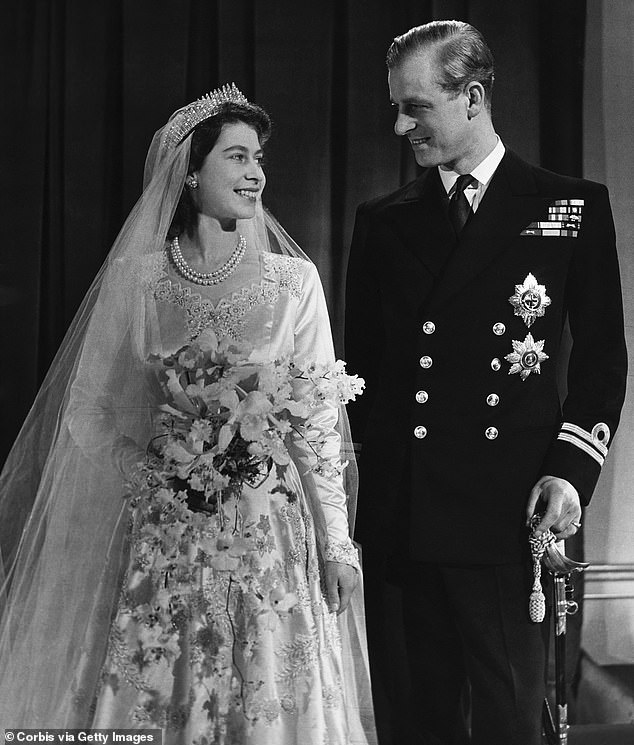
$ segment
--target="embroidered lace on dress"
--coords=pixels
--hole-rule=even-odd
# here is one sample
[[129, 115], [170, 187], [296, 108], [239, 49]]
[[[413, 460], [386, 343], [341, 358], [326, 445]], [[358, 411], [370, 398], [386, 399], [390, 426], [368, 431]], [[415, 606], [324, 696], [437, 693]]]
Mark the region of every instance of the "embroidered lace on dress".
[[148, 268], [144, 285], [148, 290], [152, 291], [156, 299], [181, 307], [186, 311], [189, 337], [192, 341], [205, 329], [211, 327], [219, 337], [228, 336], [237, 341], [244, 340], [245, 324], [245, 317], [255, 306], [275, 303], [281, 292], [285, 291], [295, 298], [299, 298], [301, 291], [301, 278], [299, 270], [299, 259], [270, 253], [263, 255], [264, 265], [264, 273], [259, 283], [235, 291], [229, 296], [221, 299], [215, 304], [187, 286], [171, 280], [167, 274], [168, 262], [167, 253], [162, 253], [159, 258], [160, 263]]
[[326, 560], [342, 563], [350, 565], [359, 570], [360, 568], [358, 552], [352, 541], [349, 539], [343, 542], [329, 540], [325, 549], [325, 556]]

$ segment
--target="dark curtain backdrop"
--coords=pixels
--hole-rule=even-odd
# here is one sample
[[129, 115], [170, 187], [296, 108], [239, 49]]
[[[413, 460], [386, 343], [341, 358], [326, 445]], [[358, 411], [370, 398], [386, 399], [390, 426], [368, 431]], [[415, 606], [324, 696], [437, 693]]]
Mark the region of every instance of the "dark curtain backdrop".
[[[2, 416], [0, 459], [6, 454], [70, 320], [123, 221], [140, 192], [144, 159], [152, 134], [174, 110], [216, 86], [232, 79], [251, 98], [270, 110], [276, 129], [268, 147], [266, 203], [319, 267], [327, 293], [336, 341], [340, 349], [345, 263], [357, 203], [390, 190], [416, 175], [412, 155], [393, 133], [393, 114], [388, 101], [384, 55], [391, 38], [412, 26], [437, 18], [454, 17], [469, 21], [484, 32], [498, 62], [493, 104], [495, 124], [506, 144], [531, 161], [569, 174], [581, 173], [581, 93], [585, 3], [581, 0], [446, 0], [336, 0], [305, 3], [290, 0], [5, 0], [0, 45], [0, 68], [2, 101], [0, 181], [3, 233], [0, 275], [3, 345], [0, 397]], [[368, 308], [368, 333], [372, 333], [372, 313]]]

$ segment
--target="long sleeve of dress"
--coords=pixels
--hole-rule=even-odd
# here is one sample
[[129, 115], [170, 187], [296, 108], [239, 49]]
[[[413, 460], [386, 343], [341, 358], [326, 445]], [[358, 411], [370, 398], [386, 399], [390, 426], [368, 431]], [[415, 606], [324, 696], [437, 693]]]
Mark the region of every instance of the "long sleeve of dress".
[[[323, 551], [326, 559], [352, 565], [358, 568], [358, 554], [350, 538], [346, 495], [342, 477], [321, 473], [309, 472], [316, 458], [306, 443], [297, 442], [299, 466], [303, 478], [310, 481], [309, 490], [314, 493], [321, 509], [324, 521]], [[300, 364], [333, 364], [335, 359], [329, 316], [323, 290], [317, 270], [313, 264], [307, 264], [303, 278], [301, 297], [297, 311], [295, 330], [295, 359]], [[338, 409], [331, 405], [324, 405], [314, 419], [324, 445], [320, 455], [335, 464], [340, 461], [341, 439], [337, 429]]]

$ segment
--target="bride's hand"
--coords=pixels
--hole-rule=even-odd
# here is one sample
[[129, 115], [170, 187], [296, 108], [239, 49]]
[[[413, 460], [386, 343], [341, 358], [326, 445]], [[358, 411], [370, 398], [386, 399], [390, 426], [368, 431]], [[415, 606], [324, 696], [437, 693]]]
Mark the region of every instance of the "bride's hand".
[[328, 602], [330, 610], [339, 614], [346, 610], [353, 592], [358, 582], [358, 574], [355, 568], [347, 564], [331, 561], [327, 561], [325, 567], [325, 574]]

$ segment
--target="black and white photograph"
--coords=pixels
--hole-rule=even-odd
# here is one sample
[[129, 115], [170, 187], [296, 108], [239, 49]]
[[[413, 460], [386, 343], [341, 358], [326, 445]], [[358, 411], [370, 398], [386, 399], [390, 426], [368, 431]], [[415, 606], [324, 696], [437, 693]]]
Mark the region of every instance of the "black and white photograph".
[[0, 726], [5, 743], [73, 742], [178, 745], [632, 745], [634, 741], [634, 401], [631, 382], [634, 315], [634, 152], [630, 130], [634, 114], [634, 2], [630, 0], [101, 0], [7, 0], [0, 35], [2, 247], [0, 255], [0, 300], [3, 360], [0, 375]]

